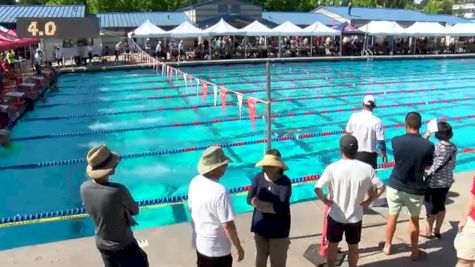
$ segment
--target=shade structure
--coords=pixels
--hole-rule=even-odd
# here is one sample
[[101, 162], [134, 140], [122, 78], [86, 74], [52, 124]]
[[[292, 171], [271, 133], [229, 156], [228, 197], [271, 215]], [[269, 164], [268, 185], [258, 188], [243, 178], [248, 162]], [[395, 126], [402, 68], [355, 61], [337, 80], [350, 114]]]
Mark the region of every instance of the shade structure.
[[319, 22], [316, 22], [312, 24], [303, 29], [303, 31], [307, 34], [305, 35], [314, 36], [336, 36], [341, 34], [340, 32], [325, 25]]
[[303, 30], [303, 29], [288, 21], [287, 21], [272, 29], [273, 36], [300, 36], [308, 34]]
[[0, 52], [3, 52], [11, 49], [15, 49], [16, 47], [16, 45], [15, 44], [11, 42], [6, 40], [1, 40], [0, 38]]
[[366, 33], [370, 35], [387, 36], [406, 36], [408, 35], [404, 28], [399, 25], [398, 23], [390, 21], [372, 21], [367, 24], [363, 26], [358, 28], [361, 31]]
[[450, 31], [446, 28], [440, 24], [436, 22], [416, 22], [411, 26], [405, 29], [405, 31], [408, 35], [415, 36], [439, 36], [450, 35]]
[[186, 21], [181, 24], [175, 28], [167, 32], [168, 33], [170, 37], [177, 38], [188, 38], [204, 36], [209, 36], [209, 33], [205, 32], [189, 23], [189, 22]]
[[212, 26], [211, 26], [203, 31], [211, 36], [230, 35], [235, 35], [240, 33], [240, 30], [232, 26], [225, 21], [221, 18], [219, 22]]
[[236, 35], [247, 36], [274, 36], [274, 34], [271, 29], [259, 22], [260, 21], [255, 20], [255, 21], [243, 28], [238, 31], [240, 32]]
[[460, 23], [456, 24], [451, 27], [447, 27], [447, 29], [450, 33], [450, 35], [459, 36], [466, 36], [470, 37], [475, 36], [475, 23]]
[[129, 33], [129, 37], [130, 36], [145, 38], [150, 37], [150, 38], [163, 37], [168, 35], [168, 33], [155, 25], [148, 20], [143, 23], [143, 24], [133, 31]]

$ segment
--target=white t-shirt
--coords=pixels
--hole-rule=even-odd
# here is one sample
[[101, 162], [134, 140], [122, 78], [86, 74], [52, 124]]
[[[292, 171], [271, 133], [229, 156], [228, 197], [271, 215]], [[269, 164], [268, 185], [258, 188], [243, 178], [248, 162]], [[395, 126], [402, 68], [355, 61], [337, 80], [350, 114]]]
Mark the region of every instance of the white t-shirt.
[[384, 185], [378, 177], [376, 177], [374, 169], [370, 165], [357, 160], [346, 160], [340, 160], [328, 166], [314, 188], [319, 188], [328, 187], [328, 199], [334, 201], [330, 209], [329, 214], [333, 220], [342, 223], [356, 223], [362, 220], [363, 216], [363, 207], [359, 204], [364, 201], [367, 193], [370, 188], [382, 188]]
[[194, 234], [196, 234], [196, 239], [195, 243], [197, 251], [202, 254], [209, 257], [220, 257], [229, 255], [231, 252], [231, 243], [226, 235], [222, 224], [234, 220], [234, 214], [228, 194], [224, 186], [215, 180], [209, 179], [201, 175], [199, 175], [193, 178], [189, 186], [188, 201], [194, 226]]
[[363, 152], [376, 152], [376, 144], [378, 140], [385, 140], [384, 134], [384, 130], [382, 122], [380, 119], [373, 115], [371, 111], [363, 110], [360, 112], [352, 114], [350, 118], [346, 127], [346, 131], [352, 134], [358, 141], [358, 151]]

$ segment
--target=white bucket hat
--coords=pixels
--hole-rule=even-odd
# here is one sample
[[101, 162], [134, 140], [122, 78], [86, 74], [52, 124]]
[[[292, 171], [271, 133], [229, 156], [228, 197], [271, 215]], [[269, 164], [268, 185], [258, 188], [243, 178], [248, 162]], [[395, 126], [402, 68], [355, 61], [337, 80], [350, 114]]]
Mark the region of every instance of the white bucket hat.
[[226, 165], [231, 162], [231, 159], [225, 155], [223, 150], [221, 147], [217, 146], [209, 146], [203, 153], [199, 161], [198, 166], [198, 173], [202, 175], [210, 172], [222, 166]]
[[87, 165], [86, 171], [88, 176], [93, 179], [99, 179], [104, 177], [110, 174], [117, 166], [121, 158], [119, 154], [111, 151], [106, 145], [99, 145], [94, 147], [88, 152], [87, 157], [88, 167]]

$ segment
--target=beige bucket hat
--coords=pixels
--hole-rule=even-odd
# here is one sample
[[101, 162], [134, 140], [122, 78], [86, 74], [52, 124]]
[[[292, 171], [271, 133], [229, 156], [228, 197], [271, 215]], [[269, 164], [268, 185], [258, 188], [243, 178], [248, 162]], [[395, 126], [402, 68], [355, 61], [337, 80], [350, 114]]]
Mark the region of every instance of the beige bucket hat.
[[209, 146], [203, 153], [199, 161], [198, 166], [198, 173], [202, 175], [210, 172], [214, 170], [231, 162], [231, 159], [225, 155], [223, 150], [221, 147], [217, 146]]
[[88, 176], [93, 179], [99, 179], [104, 177], [110, 174], [117, 166], [120, 161], [121, 156], [117, 153], [112, 151], [105, 145], [99, 145], [94, 147], [88, 152], [87, 157], [88, 167], [87, 165], [86, 171]]
[[270, 166], [271, 167], [277, 167], [283, 170], [288, 170], [288, 166], [281, 160], [281, 158], [275, 155], [272, 155], [266, 154], [261, 161], [257, 162], [255, 166], [258, 167]]

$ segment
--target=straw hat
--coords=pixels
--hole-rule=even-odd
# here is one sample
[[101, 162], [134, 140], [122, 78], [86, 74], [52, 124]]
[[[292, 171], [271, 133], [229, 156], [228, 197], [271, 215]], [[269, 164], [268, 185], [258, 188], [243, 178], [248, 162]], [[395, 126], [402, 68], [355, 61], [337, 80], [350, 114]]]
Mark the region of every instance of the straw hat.
[[288, 170], [288, 166], [282, 161], [280, 157], [273, 155], [266, 154], [261, 161], [257, 162], [255, 166], [258, 167], [263, 167], [268, 166], [273, 167], [277, 167], [283, 170]]
[[88, 165], [86, 169], [88, 176], [93, 179], [99, 179], [104, 177], [110, 174], [117, 166], [120, 161], [120, 154], [113, 152], [105, 145], [99, 145], [94, 147], [89, 151], [87, 155], [87, 159]]
[[198, 166], [198, 173], [202, 175], [210, 172], [222, 166], [226, 165], [230, 162], [231, 162], [230, 158], [225, 155], [223, 150], [221, 147], [217, 146], [209, 146], [203, 153], [199, 161]]

